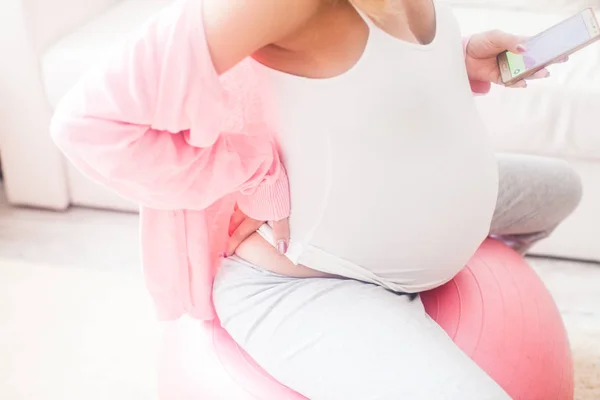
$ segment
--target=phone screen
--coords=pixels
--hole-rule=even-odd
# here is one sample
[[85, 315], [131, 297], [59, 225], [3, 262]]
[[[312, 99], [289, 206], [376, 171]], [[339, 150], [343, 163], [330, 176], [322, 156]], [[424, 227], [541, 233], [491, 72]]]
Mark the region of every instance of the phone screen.
[[541, 34], [536, 36], [525, 42], [526, 52], [519, 54], [515, 54], [508, 51], [506, 55], [510, 71], [513, 78], [521, 74], [526, 71], [544, 64], [552, 60], [558, 56], [571, 50], [587, 42], [590, 38], [583, 14], [581, 13], [566, 20]]

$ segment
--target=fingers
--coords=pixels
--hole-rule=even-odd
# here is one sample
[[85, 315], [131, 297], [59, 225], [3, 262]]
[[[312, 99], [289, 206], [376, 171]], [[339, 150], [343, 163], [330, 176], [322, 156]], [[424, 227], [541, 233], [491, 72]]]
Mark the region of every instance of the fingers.
[[230, 219], [228, 233], [230, 237], [233, 233], [247, 217], [246, 216], [236, 205], [234, 212], [231, 217]]
[[531, 80], [542, 79], [546, 78], [550, 76], [550, 72], [546, 69], [542, 69], [531, 75], [522, 80], [521, 80], [510, 86], [508, 87], [515, 88], [525, 88], [528, 86], [526, 80]]
[[511, 85], [507, 87], [514, 88], [526, 88], [527, 86], [527, 82], [525, 80], [522, 80], [518, 81], [512, 85]]
[[234, 254], [238, 246], [247, 238], [252, 234], [258, 230], [263, 223], [263, 221], [259, 221], [248, 217], [246, 217], [233, 232], [230, 237], [226, 253], [226, 256], [230, 256]]
[[498, 53], [505, 50], [518, 54], [526, 51], [526, 46], [522, 43], [528, 39], [524, 36], [510, 34], [501, 30], [494, 30], [487, 32], [486, 36], [485, 36], [488, 42]]
[[[548, 78], [550, 75], [550, 71], [545, 68], [544, 68], [531, 75], [524, 79], [531, 80]], [[554, 64], [567, 62], [569, 58], [570, 57], [566, 56], [564, 57], [559, 59], [554, 62]], [[522, 87], [526, 87], [526, 84], [525, 86]]]
[[511, 88], [525, 88], [527, 87], [527, 83], [525, 79], [530, 80], [542, 79], [546, 78], [550, 76], [550, 72], [546, 69], [541, 69], [543, 70], [538, 71], [532, 75], [531, 75], [524, 79], [516, 82], [515, 84], [508, 86]]
[[280, 254], [284, 254], [287, 252], [289, 244], [289, 238], [290, 234], [289, 229], [289, 221], [287, 218], [282, 220], [273, 222], [273, 229], [274, 239], [275, 245]]
[[546, 78], [550, 76], [550, 72], [546, 69], [541, 69], [543, 70], [538, 71], [532, 75], [526, 78], [527, 79], [541, 79]]
[[518, 43], [521, 44], [526, 45], [526, 43], [530, 38], [531, 40], [531, 36], [525, 35], [512, 35], [515, 36]]
[[[230, 237], [225, 255], [228, 257], [234, 254], [236, 250], [242, 242], [259, 229], [264, 222], [250, 218], [246, 215], [236, 206], [230, 219], [228, 232]], [[288, 250], [290, 233], [289, 230], [289, 221], [287, 218], [282, 220], [274, 222], [272, 224], [274, 240], [274, 245], [281, 254], [285, 254]]]

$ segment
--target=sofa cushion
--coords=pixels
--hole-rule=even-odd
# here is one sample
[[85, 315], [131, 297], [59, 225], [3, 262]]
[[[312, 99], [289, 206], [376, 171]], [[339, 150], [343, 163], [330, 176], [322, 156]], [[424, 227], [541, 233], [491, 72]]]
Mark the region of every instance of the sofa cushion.
[[[499, 150], [521, 152], [566, 158], [586, 160], [600, 160], [600, 43], [595, 43], [573, 55], [567, 63], [550, 67], [551, 77], [540, 81], [530, 81], [528, 89], [509, 89], [496, 86], [489, 95], [477, 98], [478, 107], [488, 127], [496, 146]], [[497, 28], [516, 33], [535, 34], [562, 20], [566, 15], [556, 15], [490, 10], [455, 8], [455, 13], [465, 34]]]
[[66, 36], [49, 48], [42, 58], [42, 77], [50, 104], [54, 108], [66, 93], [90, 67], [107, 55], [113, 46], [123, 39], [126, 35], [138, 29], [154, 14], [164, 7], [172, 2], [172, 0], [123, 0], [86, 25]]

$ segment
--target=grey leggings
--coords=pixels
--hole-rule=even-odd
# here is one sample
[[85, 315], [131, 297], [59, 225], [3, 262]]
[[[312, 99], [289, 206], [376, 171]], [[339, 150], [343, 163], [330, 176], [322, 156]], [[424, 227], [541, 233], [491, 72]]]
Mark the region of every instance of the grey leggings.
[[[465, 400], [508, 399], [508, 395], [482, 370], [459, 349], [439, 326], [428, 317], [419, 298], [413, 301], [406, 296], [399, 296], [376, 285], [350, 280], [317, 278], [299, 279], [276, 275], [235, 258], [224, 260], [214, 284], [214, 302], [223, 326], [240, 345], [276, 379], [312, 400], [351, 400], [436, 399]], [[548, 235], [578, 204], [581, 194], [580, 179], [565, 162], [532, 156], [499, 155], [500, 186], [498, 202], [490, 233], [506, 241], [523, 253], [536, 241]]]

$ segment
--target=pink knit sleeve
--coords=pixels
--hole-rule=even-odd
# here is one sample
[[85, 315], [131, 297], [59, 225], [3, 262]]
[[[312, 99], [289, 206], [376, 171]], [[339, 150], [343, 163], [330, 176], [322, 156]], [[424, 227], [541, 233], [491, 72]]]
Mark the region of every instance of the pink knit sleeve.
[[287, 177], [281, 163], [276, 146], [268, 134], [251, 136], [236, 132], [221, 132], [225, 110], [224, 92], [211, 60], [202, 25], [201, 0], [178, 1], [147, 24], [142, 32], [121, 45], [107, 63], [89, 72], [59, 104], [51, 124], [51, 133], [57, 145], [72, 162], [87, 175], [132, 200], [156, 209], [203, 209], [227, 194], [243, 193], [248, 203], [247, 210], [254, 203], [259, 204], [251, 214], [273, 219], [284, 218], [289, 212], [289, 195], [287, 189]]
[[[471, 91], [476, 95], [483, 95], [488, 93], [491, 89], [491, 82], [485, 82], [473, 80], [469, 80], [470, 85], [471, 87]], [[466, 57], [466, 50], [471, 36], [463, 37], [463, 52]]]
[[264, 184], [256, 186], [250, 189], [239, 192], [237, 196], [237, 203], [240, 209], [247, 215], [255, 219], [263, 221], [277, 221], [288, 217], [290, 213], [289, 192], [287, 177], [285, 170], [281, 169], [279, 179], [270, 185]]

